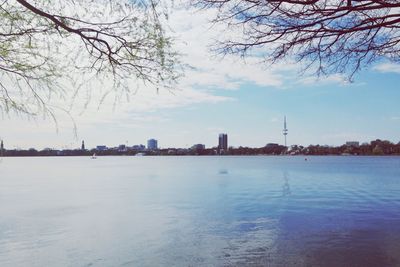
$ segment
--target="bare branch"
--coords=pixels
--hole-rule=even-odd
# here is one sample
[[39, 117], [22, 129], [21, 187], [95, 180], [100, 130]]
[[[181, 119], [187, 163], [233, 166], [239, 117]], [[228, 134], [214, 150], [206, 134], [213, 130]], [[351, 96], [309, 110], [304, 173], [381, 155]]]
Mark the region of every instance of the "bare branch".
[[217, 45], [217, 52], [225, 54], [238, 54], [245, 56], [252, 51], [263, 54], [267, 61], [276, 62], [285, 58], [292, 58], [305, 63], [307, 69], [313, 69], [318, 75], [336, 72], [345, 73], [351, 79], [356, 72], [379, 58], [385, 57], [391, 60], [398, 61], [400, 48], [400, 1], [389, 0], [281, 0], [195, 0], [194, 4], [203, 8], [218, 8], [218, 15], [211, 21], [215, 24], [228, 25], [225, 30], [231, 34], [223, 34], [220, 41]]

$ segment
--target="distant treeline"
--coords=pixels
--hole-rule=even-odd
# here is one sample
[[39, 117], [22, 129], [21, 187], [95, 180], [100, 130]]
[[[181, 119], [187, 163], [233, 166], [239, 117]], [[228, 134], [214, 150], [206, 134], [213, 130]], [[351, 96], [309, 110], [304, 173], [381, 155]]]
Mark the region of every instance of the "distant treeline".
[[282, 145], [276, 144], [267, 144], [266, 146], [258, 148], [242, 147], [231, 147], [227, 150], [221, 150], [217, 148], [203, 148], [198, 149], [194, 148], [174, 148], [151, 150], [136, 150], [128, 147], [122, 150], [117, 148], [111, 148], [99, 150], [95, 149], [87, 150], [78, 149], [72, 150], [55, 150], [51, 149], [39, 150], [34, 149], [24, 150], [10, 150], [4, 149], [2, 155], [7, 157], [20, 156], [91, 156], [95, 153], [97, 156], [106, 155], [167, 155], [281, 155], [285, 154], [296, 155], [400, 155], [400, 142], [396, 144], [386, 140], [377, 139], [373, 141], [359, 145], [324, 146], [318, 145], [310, 145], [306, 147], [299, 145], [293, 145], [288, 148]]

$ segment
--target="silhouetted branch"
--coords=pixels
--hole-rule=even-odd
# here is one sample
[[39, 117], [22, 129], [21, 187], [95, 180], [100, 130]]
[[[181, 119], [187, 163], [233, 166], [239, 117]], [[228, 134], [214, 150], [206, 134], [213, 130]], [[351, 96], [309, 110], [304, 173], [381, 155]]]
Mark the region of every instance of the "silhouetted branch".
[[194, 3], [203, 8], [218, 8], [218, 15], [213, 19], [213, 23], [226, 25], [228, 34], [222, 34], [221, 40], [217, 45], [217, 51], [224, 54], [239, 54], [245, 57], [251, 51], [257, 49], [257, 53], [264, 55], [267, 60], [274, 62], [287, 58], [292, 58], [306, 63], [306, 68], [314, 68], [317, 74], [340, 73], [346, 73], [350, 79], [361, 68], [383, 56], [394, 61], [398, 61], [400, 52], [400, 2], [392, 0], [296, 0], [199, 0]]

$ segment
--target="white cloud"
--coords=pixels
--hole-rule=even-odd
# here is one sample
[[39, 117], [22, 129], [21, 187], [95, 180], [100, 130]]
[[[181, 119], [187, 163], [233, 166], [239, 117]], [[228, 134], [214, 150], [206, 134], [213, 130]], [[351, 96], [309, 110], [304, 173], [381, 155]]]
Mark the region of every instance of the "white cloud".
[[[267, 70], [264, 65], [259, 63], [261, 59], [256, 57], [248, 57], [245, 62], [236, 56], [228, 56], [222, 59], [212, 55], [209, 50], [209, 44], [219, 33], [219, 29], [209, 27], [208, 19], [212, 10], [197, 12], [181, 9], [177, 9], [171, 14], [169, 24], [176, 38], [176, 48], [182, 55], [183, 64], [190, 66], [175, 88], [169, 91], [164, 89], [157, 90], [150, 86], [139, 86], [136, 91], [137, 84], [133, 80], [131, 85], [133, 93], [129, 93], [129, 102], [120, 95], [111, 94], [98, 108], [98, 104], [108, 86], [107, 84], [93, 84], [90, 93], [86, 96], [87, 92], [83, 90], [76, 99], [73, 115], [79, 125], [116, 124], [137, 127], [157, 119], [148, 113], [157, 112], [162, 110], [196, 105], [206, 103], [216, 104], [235, 100], [235, 98], [218, 95], [219, 90], [237, 90], [244, 84], [249, 83], [260, 86], [266, 86], [279, 87], [284, 83], [284, 78], [279, 72], [287, 68], [279, 65]], [[85, 107], [87, 97], [91, 99], [89, 104]], [[62, 114], [58, 118], [61, 122], [65, 119]], [[60, 101], [54, 105], [62, 105]]]
[[274, 68], [266, 69], [264, 64], [260, 63], [263, 58], [253, 57], [248, 57], [245, 61], [237, 56], [230, 56], [220, 57], [210, 53], [210, 44], [220, 35], [223, 30], [221, 27], [215, 26], [211, 27], [209, 23], [209, 18], [214, 16], [215, 10], [210, 9], [196, 12], [185, 9], [178, 9], [173, 12], [170, 23], [172, 29], [174, 29], [177, 40], [177, 49], [184, 55], [183, 61], [191, 67], [182, 82], [186, 85], [193, 86], [195, 85], [218, 89], [237, 89], [243, 84], [248, 83], [260, 86], [267, 86], [278, 87], [283, 85], [284, 77]]
[[161, 110], [189, 106], [204, 103], [219, 103], [229, 101], [234, 101], [234, 99], [229, 97], [215, 95], [205, 90], [198, 90], [188, 87], [181, 89], [177, 89], [169, 91], [161, 89], [158, 93], [154, 88], [143, 88], [139, 90], [133, 95], [131, 95], [129, 100], [116, 100], [113, 98], [108, 98], [98, 107], [98, 100], [93, 100], [80, 115], [76, 112], [71, 115], [76, 118], [78, 125], [86, 125], [106, 123], [113, 123], [116, 125], [130, 125], [135, 126], [144, 125], [150, 122], [156, 123], [167, 120], [166, 117], [159, 115]]
[[338, 84], [343, 86], [349, 84], [349, 82], [344, 75], [340, 74], [330, 74], [332, 75], [316, 77], [317, 76], [308, 76], [300, 79], [298, 83], [305, 85], [313, 85], [318, 86], [330, 84]]
[[400, 75], [400, 64], [392, 63], [384, 63], [376, 65], [373, 69], [380, 72], [385, 73], [399, 73]]

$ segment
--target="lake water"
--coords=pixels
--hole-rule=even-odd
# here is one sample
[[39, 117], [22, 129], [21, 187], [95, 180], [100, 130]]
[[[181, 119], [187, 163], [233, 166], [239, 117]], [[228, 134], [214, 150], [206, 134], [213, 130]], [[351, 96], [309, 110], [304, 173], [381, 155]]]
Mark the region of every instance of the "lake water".
[[400, 157], [308, 157], [307, 161], [302, 157], [216, 157], [99, 157], [94, 160], [88, 157], [24, 158], [4, 158], [0, 164], [0, 266], [231, 266], [258, 266], [385, 267], [400, 266]]

